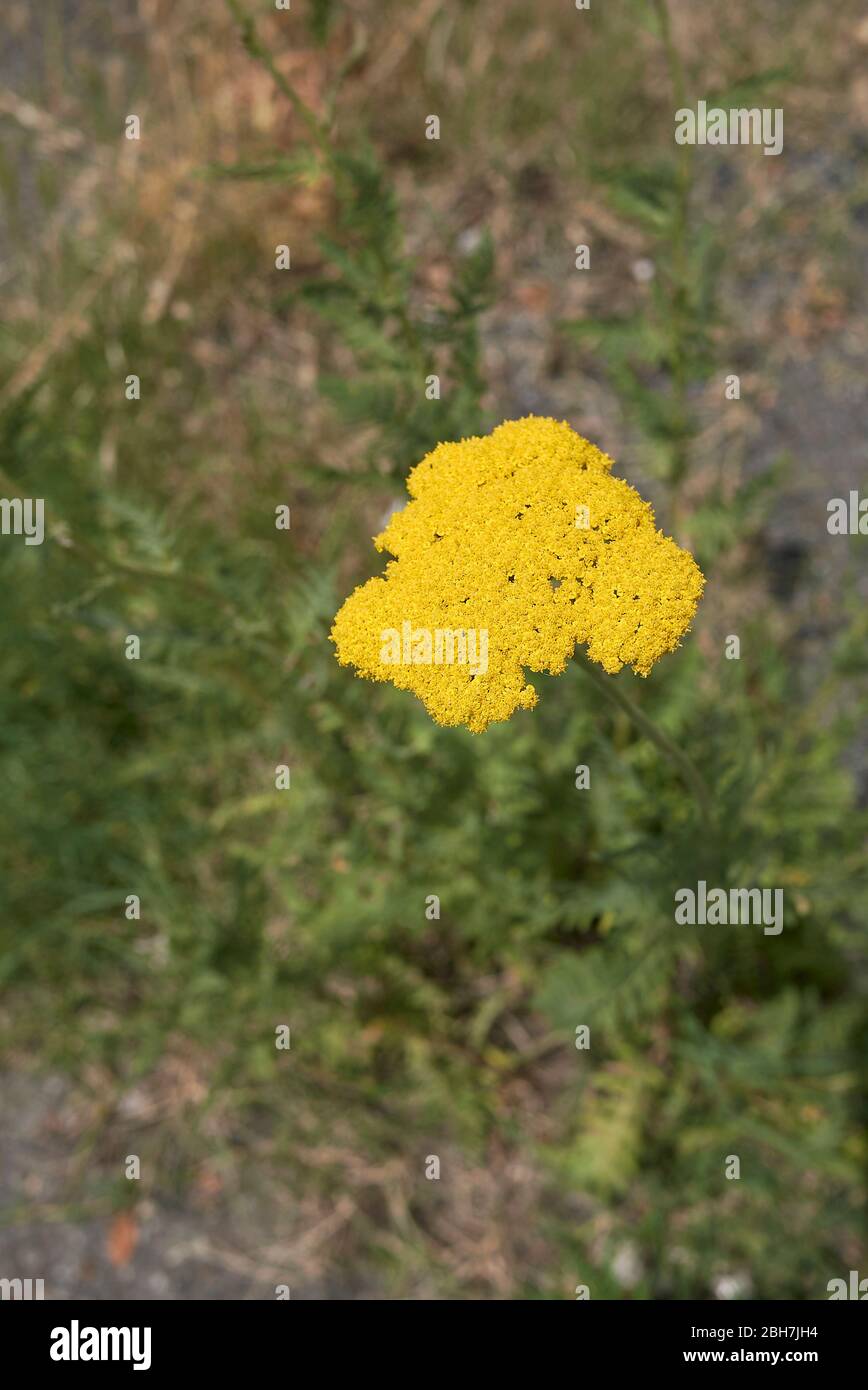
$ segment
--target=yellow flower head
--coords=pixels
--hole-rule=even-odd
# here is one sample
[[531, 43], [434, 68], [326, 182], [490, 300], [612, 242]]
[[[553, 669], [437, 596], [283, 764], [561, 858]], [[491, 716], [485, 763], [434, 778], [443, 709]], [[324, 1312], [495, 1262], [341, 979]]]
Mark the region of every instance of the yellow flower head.
[[415, 692], [438, 724], [463, 724], [475, 732], [536, 704], [537, 696], [524, 671], [562, 673], [578, 642], [610, 674], [627, 664], [644, 677], [662, 654], [675, 649], [688, 629], [705, 582], [692, 556], [656, 528], [652, 508], [626, 482], [611, 475], [612, 460], [563, 422], [532, 416], [503, 423], [489, 435], [439, 445], [410, 472], [407, 484], [411, 500], [374, 540], [378, 549], [393, 554], [383, 574], [359, 586], [338, 611], [331, 634], [340, 664], [355, 666], [359, 675]]

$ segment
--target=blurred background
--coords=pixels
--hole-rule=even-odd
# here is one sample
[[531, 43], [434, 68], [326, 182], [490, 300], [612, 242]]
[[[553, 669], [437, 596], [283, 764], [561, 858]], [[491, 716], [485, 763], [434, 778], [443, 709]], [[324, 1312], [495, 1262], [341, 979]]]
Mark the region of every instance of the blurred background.
[[[828, 1279], [867, 1269], [865, 1248], [866, 540], [828, 534], [827, 501], [866, 484], [868, 308], [868, 20], [859, 0], [734, 0], [724, 7], [626, 0], [579, 11], [567, 0], [295, 0], [287, 13], [262, 0], [204, 6], [192, 0], [7, 0], [0, 23], [0, 494], [46, 499], [46, 543], [0, 538], [0, 1277], [44, 1278], [47, 1298], [271, 1298], [282, 1284], [297, 1298], [521, 1299], [598, 1298], [825, 1298]], [[531, 412], [563, 418], [609, 453], [709, 578], [692, 634], [647, 680], [615, 678], [699, 765], [714, 791], [719, 832], [704, 836], [677, 773], [577, 668], [536, 683], [540, 706], [478, 736], [434, 726], [414, 699], [338, 668], [327, 633], [343, 597], [383, 565], [370, 540], [403, 498], [406, 472], [434, 445]], [[716, 105], [783, 108], [784, 151], [674, 145], [678, 93]], [[675, 927], [673, 891], [698, 881], [784, 888], [785, 929]], [[291, 506], [291, 531], [275, 529], [278, 506]]]

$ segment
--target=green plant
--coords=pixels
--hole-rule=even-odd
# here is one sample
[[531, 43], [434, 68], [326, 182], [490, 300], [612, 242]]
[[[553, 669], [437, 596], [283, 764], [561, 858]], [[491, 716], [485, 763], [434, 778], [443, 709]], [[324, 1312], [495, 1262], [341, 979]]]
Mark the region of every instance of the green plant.
[[[229, 1200], [258, 1193], [276, 1222], [287, 1193], [311, 1224], [340, 1215], [318, 1268], [378, 1294], [559, 1298], [590, 1281], [595, 1297], [710, 1297], [721, 1274], [747, 1279], [756, 1297], [823, 1298], [827, 1277], [849, 1266], [863, 1209], [865, 818], [849, 764], [865, 670], [865, 612], [844, 595], [821, 669], [805, 668], [779, 614], [731, 550], [757, 523], [749, 491], [727, 512], [712, 498], [689, 518], [714, 593], [740, 602], [741, 661], [724, 660], [716, 616], [648, 683], [620, 675], [615, 683], [696, 766], [712, 791], [716, 828], [709, 836], [671, 763], [577, 672], [548, 682], [538, 710], [479, 736], [435, 727], [408, 694], [351, 680], [336, 664], [326, 634], [348, 579], [365, 575], [357, 534], [388, 500], [391, 485], [433, 442], [475, 429], [485, 385], [478, 346], [491, 252], [459, 262], [453, 308], [420, 309], [394, 191], [372, 153], [306, 123], [311, 145], [279, 158], [334, 189], [323, 273], [273, 315], [321, 309], [327, 348], [351, 351], [351, 381], [324, 384], [343, 421], [371, 428], [370, 466], [340, 471], [286, 437], [291, 428], [242, 379], [243, 353], [232, 344], [217, 375], [183, 315], [148, 324], [145, 270], [102, 280], [41, 372], [36, 314], [9, 322], [0, 345], [5, 388], [0, 419], [4, 495], [45, 497], [49, 541], [32, 549], [4, 536], [0, 551], [5, 636], [0, 653], [1, 1032], [7, 1057], [74, 1076], [90, 1107], [68, 1174], [66, 1215], [98, 1215], [131, 1198], [118, 1190], [119, 1163], [130, 1148], [143, 1156], [142, 1195], [185, 1197], [203, 1162], [224, 1173]], [[678, 360], [692, 373], [700, 283], [690, 278], [675, 331], [675, 272], [634, 325], [608, 333], [618, 382], [673, 483], [690, 476], [689, 392], [661, 400], [642, 363], [674, 382]], [[772, 939], [754, 927], [679, 927], [673, 920], [673, 892], [700, 879], [728, 886], [776, 883], [785, 891], [785, 931]], [[183, 273], [183, 293], [200, 310], [210, 294], [256, 297], [262, 249], [217, 230]], [[672, 172], [641, 183], [642, 218], [676, 207]], [[70, 242], [61, 275], [89, 286], [91, 248]], [[424, 379], [443, 351], [454, 390], [425, 402]], [[118, 387], [128, 363], [149, 384], [134, 418]], [[275, 530], [274, 507], [293, 502], [293, 532]], [[290, 1275], [312, 1242], [285, 1240]], [[423, 1180], [427, 1154], [442, 1155], [443, 1181]], [[629, 1287], [618, 1273], [625, 1245], [636, 1255]], [[716, 343], [702, 332], [699, 362], [710, 371]], [[291, 1052], [275, 1050], [275, 1027], [292, 1026]], [[724, 1179], [725, 1159], [741, 1156], [741, 1180]], [[141, 637], [141, 660], [125, 659], [128, 634]], [[277, 790], [275, 768], [291, 767], [291, 789]], [[145, 1088], [152, 1112], [124, 1103]], [[576, 765], [590, 768], [590, 787], [576, 787]], [[689, 237], [688, 276], [702, 260]], [[2, 1221], [33, 1218], [17, 1206]]]

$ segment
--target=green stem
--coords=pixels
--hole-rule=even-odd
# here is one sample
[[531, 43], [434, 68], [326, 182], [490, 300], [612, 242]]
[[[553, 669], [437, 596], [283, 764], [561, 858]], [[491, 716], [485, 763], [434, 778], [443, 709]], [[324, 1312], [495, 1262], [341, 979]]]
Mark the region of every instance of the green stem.
[[[287, 98], [311, 135], [323, 159], [323, 163], [337, 181], [344, 175], [340, 165], [335, 159], [327, 135], [327, 123], [319, 120], [316, 115], [299, 96], [287, 79], [279, 70], [269, 49], [260, 37], [254, 20], [246, 11], [240, 0], [224, 0], [238, 26], [242, 43], [251, 58], [260, 63], [270, 75], [279, 89]], [[413, 361], [420, 367], [427, 367], [417, 329], [405, 303], [396, 310], [398, 330]], [[381, 245], [378, 249], [383, 271], [385, 289], [391, 268], [384, 249]], [[355, 50], [349, 61], [354, 61], [359, 53]], [[333, 115], [333, 101], [330, 105], [330, 120]]]
[[314, 112], [302, 99], [277, 66], [272, 55], [260, 38], [254, 19], [248, 14], [239, 0], [226, 0], [227, 7], [239, 27], [241, 41], [250, 56], [266, 69], [281, 92], [290, 102], [295, 112], [304, 123], [322, 154], [329, 160], [330, 152], [326, 131]]
[[[669, 482], [674, 502], [687, 471], [690, 419], [688, 391], [689, 373], [690, 266], [689, 261], [690, 203], [693, 149], [689, 143], [678, 147], [676, 198], [672, 235], [673, 278], [672, 301], [672, 340], [670, 349], [673, 395], [679, 431], [673, 442], [671, 472]], [[685, 68], [673, 36], [667, 0], [651, 0], [657, 15], [668, 69], [675, 110], [683, 109], [687, 103], [687, 86]]]
[[695, 799], [705, 827], [710, 829], [713, 824], [712, 802], [709, 788], [691, 758], [671, 740], [667, 734], [656, 725], [630, 697], [614, 677], [607, 675], [582, 653], [577, 653], [573, 659], [587, 674], [604, 694], [629, 717], [639, 731], [649, 738], [676, 768]]

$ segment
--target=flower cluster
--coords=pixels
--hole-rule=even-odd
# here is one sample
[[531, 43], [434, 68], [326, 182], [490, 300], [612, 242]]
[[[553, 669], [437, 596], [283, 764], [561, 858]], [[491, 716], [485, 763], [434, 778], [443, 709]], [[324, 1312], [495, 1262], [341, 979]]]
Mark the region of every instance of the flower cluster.
[[[475, 732], [537, 703], [537, 693], [524, 672], [563, 672], [578, 643], [610, 674], [627, 664], [645, 676], [660, 656], [678, 646], [696, 610], [705, 581], [692, 556], [656, 528], [652, 509], [629, 484], [611, 475], [612, 460], [565, 423], [533, 416], [503, 423], [489, 435], [439, 445], [411, 471], [407, 484], [411, 500], [374, 540], [377, 548], [394, 556], [383, 574], [358, 587], [338, 611], [331, 634], [341, 664], [354, 666], [359, 675], [415, 692], [437, 723], [466, 726]], [[432, 644], [431, 633], [486, 633], [486, 669], [453, 658], [461, 642]], [[404, 660], [394, 659], [402, 632]], [[384, 656], [388, 633], [392, 656]]]

